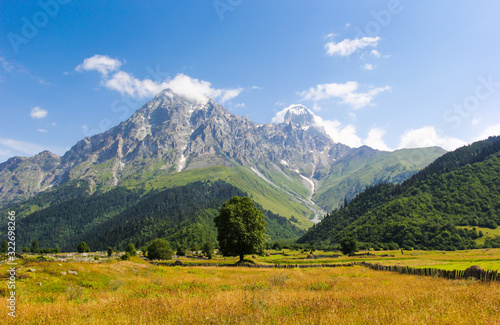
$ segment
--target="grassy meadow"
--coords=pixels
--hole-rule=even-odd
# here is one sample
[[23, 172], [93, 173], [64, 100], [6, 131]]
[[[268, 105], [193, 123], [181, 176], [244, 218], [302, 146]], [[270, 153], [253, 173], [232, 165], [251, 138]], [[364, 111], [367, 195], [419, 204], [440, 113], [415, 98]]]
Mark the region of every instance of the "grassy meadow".
[[[10, 324], [343, 324], [500, 324], [500, 281], [487, 283], [474, 280], [451, 280], [429, 277], [422, 277], [372, 270], [363, 267], [268, 269], [221, 267], [176, 267], [152, 265], [136, 257], [128, 261], [112, 259], [89, 262], [56, 262], [19, 260], [16, 284], [16, 318], [7, 317], [7, 307], [1, 323]], [[462, 268], [473, 264], [499, 266], [500, 249], [464, 252], [405, 252], [404, 256], [399, 252], [375, 252], [379, 254], [393, 254], [392, 262], [404, 265], [423, 266], [433, 263], [433, 267], [449, 268], [455, 266]], [[288, 252], [288, 256], [278, 255], [256, 258], [257, 263], [268, 263], [279, 258], [282, 263], [294, 264], [301, 257]], [[371, 257], [363, 259], [384, 264], [391, 263], [390, 257]], [[339, 263], [358, 260], [362, 257], [342, 257], [334, 260]], [[7, 293], [6, 284], [0, 288], [0, 293], [6, 306]], [[231, 259], [218, 258], [207, 262], [229, 263]], [[2, 276], [7, 274], [7, 265], [0, 266]], [[326, 262], [319, 259], [306, 262]]]

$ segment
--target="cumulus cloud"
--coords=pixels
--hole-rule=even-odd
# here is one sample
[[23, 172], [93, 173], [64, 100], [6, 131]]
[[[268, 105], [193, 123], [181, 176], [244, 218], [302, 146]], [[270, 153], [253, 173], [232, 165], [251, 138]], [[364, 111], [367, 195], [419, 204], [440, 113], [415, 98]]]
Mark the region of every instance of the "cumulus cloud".
[[372, 64], [368, 63], [366, 63], [363, 67], [364, 70], [368, 70], [370, 71], [374, 69], [376, 67]]
[[[76, 67], [76, 71], [95, 70], [100, 72], [102, 77], [101, 84], [105, 87], [133, 97], [149, 97], [153, 96], [164, 89], [169, 88], [176, 93], [190, 100], [197, 101], [202, 101], [211, 98], [216, 99], [223, 103], [236, 97], [243, 91], [242, 87], [226, 89], [221, 89], [213, 88], [210, 82], [193, 78], [181, 73], [172, 78], [167, 78], [164, 80], [139, 79], [128, 73], [120, 70], [121, 62], [106, 56], [95, 55], [93, 57], [85, 59], [83, 63]], [[113, 72], [110, 76], [107, 75]]]
[[417, 129], [411, 129], [404, 132], [400, 139], [399, 148], [420, 148], [425, 147], [438, 146], [450, 151], [467, 144], [466, 142], [460, 139], [447, 136], [438, 133], [436, 129], [432, 126], [427, 126]]
[[491, 136], [500, 136], [500, 124], [495, 124], [497, 125], [492, 125], [488, 126], [481, 131], [481, 133], [474, 138], [473, 141], [477, 141], [484, 140]]
[[386, 151], [390, 151], [393, 150], [389, 148], [385, 142], [384, 143], [383, 137], [386, 131], [384, 129], [373, 127], [369, 132], [366, 139], [365, 138], [364, 144], [375, 149]]
[[327, 134], [336, 142], [344, 144], [350, 147], [359, 147], [363, 145], [363, 140], [357, 135], [357, 131], [355, 126], [351, 124], [346, 125], [342, 125], [342, 123], [337, 120], [323, 120], [319, 125], [324, 127]]
[[48, 112], [47, 110], [42, 109], [38, 106], [36, 106], [32, 108], [30, 112], [30, 116], [35, 119], [41, 119], [47, 116]]
[[110, 56], [100, 55], [95, 55], [91, 57], [84, 59], [83, 63], [77, 66], [75, 70], [80, 72], [83, 71], [90, 71], [94, 70], [100, 72], [101, 74], [106, 76], [110, 72], [117, 71], [122, 64], [119, 60], [108, 57]]
[[361, 92], [358, 90], [360, 86], [356, 81], [349, 81], [345, 83], [334, 83], [320, 84], [298, 94], [304, 99], [318, 101], [337, 98], [341, 100], [342, 103], [349, 105], [354, 109], [358, 109], [369, 105], [373, 105], [373, 98], [378, 94], [382, 92], [391, 90], [391, 87], [387, 86], [383, 87], [377, 87], [369, 86], [366, 92]]
[[379, 41], [380, 41], [380, 37], [362, 37], [364, 38], [350, 39], [345, 39], [337, 43], [333, 41], [326, 43], [325, 46], [328, 55], [333, 56], [333, 55], [342, 56], [348, 56], [352, 54], [358, 50], [363, 49], [367, 47], [373, 47], [377, 46]]

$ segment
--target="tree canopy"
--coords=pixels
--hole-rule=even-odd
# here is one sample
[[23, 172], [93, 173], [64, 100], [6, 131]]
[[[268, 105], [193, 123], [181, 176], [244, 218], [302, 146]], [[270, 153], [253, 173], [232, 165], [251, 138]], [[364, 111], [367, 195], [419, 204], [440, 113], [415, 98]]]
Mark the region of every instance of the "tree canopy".
[[325, 217], [322, 222], [311, 227], [306, 234], [299, 239], [298, 243], [305, 243], [329, 241], [338, 244], [345, 237], [351, 237], [359, 241], [364, 247], [391, 249], [398, 246], [404, 249], [434, 249], [443, 250], [472, 249], [480, 247], [499, 247], [500, 236], [483, 238], [484, 245], [478, 239], [484, 236], [476, 227], [495, 229], [500, 222], [500, 137], [490, 137], [489, 139], [466, 146], [446, 154], [412, 177], [400, 184], [381, 184], [368, 188], [342, 208], [334, 211]]
[[90, 252], [90, 248], [89, 247], [86, 243], [82, 241], [82, 242], [79, 243], [77, 247], [77, 250], [79, 253]]
[[164, 239], [160, 238], [157, 238], [148, 246], [147, 251], [147, 256], [149, 259], [156, 260], [168, 260], [172, 258], [173, 252], [170, 246], [169, 242]]
[[221, 251], [224, 256], [239, 256], [241, 262], [246, 254], [255, 254], [262, 253], [264, 248], [264, 239], [266, 227], [264, 216], [260, 210], [255, 207], [253, 202], [247, 197], [239, 197], [235, 196], [223, 204], [218, 216], [214, 220], [218, 233], [217, 237]]
[[351, 256], [358, 251], [358, 243], [355, 239], [348, 237], [344, 238], [343, 238], [340, 243], [341, 252], [345, 255], [347, 255]]

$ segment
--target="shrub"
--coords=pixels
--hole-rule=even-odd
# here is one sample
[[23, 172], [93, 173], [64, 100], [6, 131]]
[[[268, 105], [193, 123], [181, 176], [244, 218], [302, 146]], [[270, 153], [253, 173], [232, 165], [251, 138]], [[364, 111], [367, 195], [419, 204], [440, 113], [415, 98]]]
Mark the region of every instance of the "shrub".
[[86, 243], [82, 241], [82, 242], [79, 243], [77, 247], [77, 250], [79, 253], [90, 252], [90, 249]]
[[211, 242], [207, 241], [202, 246], [202, 251], [205, 256], [209, 259], [212, 259], [213, 255], [213, 251], [214, 251], [213, 245]]
[[160, 238], [156, 239], [148, 246], [147, 251], [147, 255], [149, 259], [168, 260], [172, 259], [173, 252], [170, 246], [169, 242], [164, 239]]
[[349, 237], [345, 237], [347, 238], [342, 239], [340, 243], [341, 252], [345, 255], [349, 255], [350, 256], [354, 255], [354, 253], [358, 251], [358, 242], [354, 239]]
[[135, 247], [131, 242], [127, 247], [125, 251], [126, 251], [127, 254], [131, 256], [135, 256], [137, 255], [137, 251]]

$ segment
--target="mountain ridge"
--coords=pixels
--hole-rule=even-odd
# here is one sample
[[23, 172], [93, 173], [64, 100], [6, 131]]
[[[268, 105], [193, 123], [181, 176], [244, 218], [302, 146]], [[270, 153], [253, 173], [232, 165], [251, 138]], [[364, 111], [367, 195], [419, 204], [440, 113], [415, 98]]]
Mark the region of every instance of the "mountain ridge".
[[[59, 159], [46, 153], [51, 162], [49, 170], [39, 172], [35, 175], [15, 173], [16, 167], [9, 172], [0, 171], [0, 177], [4, 185], [0, 190], [0, 204], [5, 205], [31, 197], [42, 191], [73, 182], [87, 181], [90, 193], [107, 191], [131, 179], [146, 181], [165, 175], [214, 166], [243, 167], [252, 172], [291, 200], [306, 206], [314, 216], [312, 220], [319, 221], [326, 210], [336, 206], [339, 200], [338, 195], [343, 196], [350, 192], [357, 193], [361, 186], [370, 185], [374, 178], [358, 180], [355, 188], [342, 189], [333, 199], [317, 197], [316, 193], [323, 191], [322, 185], [338, 161], [345, 157], [356, 155], [367, 165], [374, 156], [397, 154], [383, 152], [367, 147], [353, 148], [334, 142], [322, 128], [316, 125], [313, 113], [303, 106], [296, 106], [296, 115], [288, 110], [282, 123], [258, 124], [243, 116], [236, 116], [211, 99], [200, 101], [188, 100], [165, 88], [126, 120], [104, 132], [80, 140]], [[425, 165], [402, 161], [390, 164], [399, 164], [400, 168], [386, 168], [389, 174], [405, 175]], [[41, 162], [32, 157], [25, 160], [25, 169]], [[431, 160], [444, 152], [431, 152]], [[20, 188], [18, 183], [25, 183], [33, 185]], [[10, 158], [8, 166], [15, 166]]]
[[[406, 249], [414, 248], [423, 249], [443, 249], [447, 250], [477, 248], [476, 240], [481, 237], [474, 227], [496, 228], [500, 221], [500, 137], [491, 137], [486, 140], [462, 147], [439, 158], [421, 171], [397, 185], [385, 183], [371, 187], [360, 193], [349, 203], [325, 217], [322, 222], [316, 225], [300, 238], [298, 242], [330, 241], [338, 243], [344, 237], [353, 237], [360, 241], [374, 245], [395, 244]], [[500, 245], [500, 238], [486, 238], [485, 245]]]

